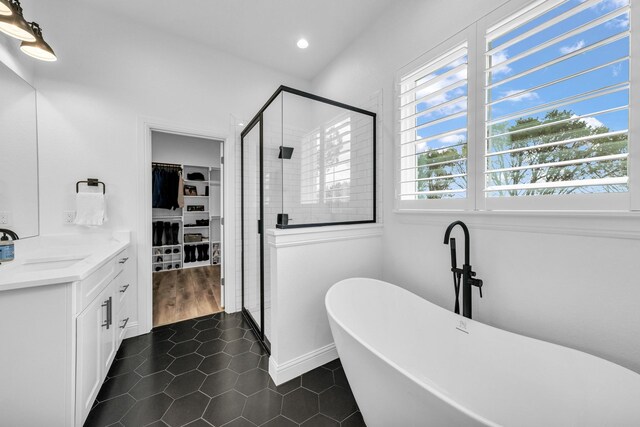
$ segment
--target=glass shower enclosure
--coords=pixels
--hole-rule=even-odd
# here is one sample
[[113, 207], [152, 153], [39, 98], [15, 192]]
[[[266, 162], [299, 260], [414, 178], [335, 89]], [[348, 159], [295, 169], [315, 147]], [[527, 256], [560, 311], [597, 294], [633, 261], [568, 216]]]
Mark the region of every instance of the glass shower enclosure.
[[265, 236], [266, 230], [369, 223], [376, 222], [376, 113], [291, 88], [281, 86], [241, 133], [242, 293], [242, 310], [245, 317], [258, 336], [266, 350], [270, 350], [270, 258]]

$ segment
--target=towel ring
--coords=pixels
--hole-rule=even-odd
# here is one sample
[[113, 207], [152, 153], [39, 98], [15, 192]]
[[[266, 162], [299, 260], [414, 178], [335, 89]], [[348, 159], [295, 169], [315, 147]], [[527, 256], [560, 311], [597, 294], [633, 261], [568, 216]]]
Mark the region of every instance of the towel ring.
[[85, 185], [92, 187], [96, 187], [100, 185], [98, 184], [101, 184], [103, 188], [103, 194], [106, 194], [106, 187], [105, 183], [98, 180], [98, 179], [93, 178], [89, 178], [85, 181], [78, 181], [76, 184], [76, 193], [79, 193], [79, 188], [80, 184], [87, 184]]

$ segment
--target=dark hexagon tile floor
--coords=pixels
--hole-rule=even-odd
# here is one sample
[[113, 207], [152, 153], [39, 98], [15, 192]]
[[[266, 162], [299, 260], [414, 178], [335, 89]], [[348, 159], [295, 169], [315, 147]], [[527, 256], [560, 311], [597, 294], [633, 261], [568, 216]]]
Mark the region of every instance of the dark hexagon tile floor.
[[277, 387], [268, 375], [268, 357], [262, 349], [240, 313], [231, 314], [219, 313], [213, 315], [156, 328], [151, 333], [125, 340], [120, 349], [85, 423], [85, 427], [128, 426], [251, 427], [280, 427], [321, 426], [360, 427], [365, 426], [339, 360], [333, 361]]

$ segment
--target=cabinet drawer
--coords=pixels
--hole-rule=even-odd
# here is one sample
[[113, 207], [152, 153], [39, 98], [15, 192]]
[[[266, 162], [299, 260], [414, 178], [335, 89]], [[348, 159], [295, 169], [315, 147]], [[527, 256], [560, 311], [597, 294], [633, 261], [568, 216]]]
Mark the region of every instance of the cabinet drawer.
[[121, 273], [129, 261], [129, 249], [127, 248], [119, 253], [114, 257], [109, 260], [101, 267], [87, 278], [79, 283], [79, 294], [77, 312], [80, 313], [93, 301], [112, 280]]
[[117, 346], [118, 348], [124, 337], [126, 332], [126, 328], [129, 324], [132, 319], [131, 312], [131, 304], [132, 298], [125, 292], [124, 297], [120, 299], [118, 316], [117, 317], [117, 327], [116, 334], [118, 334]]

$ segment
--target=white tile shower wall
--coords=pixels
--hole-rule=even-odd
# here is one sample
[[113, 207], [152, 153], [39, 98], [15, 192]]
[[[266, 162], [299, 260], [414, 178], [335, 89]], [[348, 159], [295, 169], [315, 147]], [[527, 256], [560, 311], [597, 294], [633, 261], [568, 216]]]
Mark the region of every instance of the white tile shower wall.
[[[277, 162], [270, 167], [276, 169], [280, 167], [284, 170], [284, 187], [282, 193], [284, 212], [288, 214], [294, 224], [327, 223], [369, 219], [372, 211], [372, 173], [373, 161], [371, 143], [372, 136], [371, 117], [346, 111], [337, 116], [318, 124], [316, 129], [296, 129], [290, 126], [285, 127], [282, 140], [275, 138], [273, 148], [276, 155], [268, 158]], [[337, 182], [348, 182], [345, 199], [332, 198], [332, 193], [327, 189], [333, 175], [326, 171], [331, 169], [326, 162], [328, 158], [326, 153], [324, 159], [320, 159], [329, 143], [329, 138], [323, 130], [331, 127], [336, 123], [341, 123], [341, 129], [348, 137], [344, 139], [345, 150], [341, 155], [335, 174]], [[294, 147], [293, 159], [281, 161], [277, 159], [277, 146], [282, 142], [285, 146]], [[373, 96], [370, 110], [376, 112], [378, 98]], [[326, 174], [323, 181], [321, 174]], [[320, 169], [325, 162], [324, 170]], [[275, 214], [280, 212], [279, 207]]]
[[[305, 149], [316, 134], [307, 128], [295, 128], [289, 126], [282, 132], [279, 98], [265, 113], [264, 135], [265, 230], [275, 228], [278, 213], [282, 213], [282, 205], [292, 220], [292, 224], [329, 222], [338, 217], [349, 218], [361, 218], [370, 213], [371, 183], [369, 178], [371, 164], [370, 157], [361, 155], [368, 153], [370, 141], [354, 150], [354, 181], [362, 180], [367, 182], [354, 185], [359, 191], [352, 193], [352, 200], [349, 208], [343, 208], [339, 205], [303, 203], [302, 191], [309, 182], [304, 179], [311, 174], [305, 174], [305, 164], [312, 163], [309, 159], [310, 155]], [[384, 147], [380, 139], [383, 117], [379, 114], [375, 125], [378, 138], [376, 142], [377, 176], [377, 220], [382, 223], [383, 213], [382, 187], [383, 177], [382, 160], [384, 153]], [[234, 125], [236, 132], [236, 181], [238, 185], [236, 191], [236, 212], [241, 213], [240, 191], [241, 173], [240, 160], [241, 156], [240, 135], [243, 128]], [[236, 225], [236, 253], [238, 268], [236, 279], [238, 286], [236, 301], [239, 310], [242, 302], [240, 286], [241, 282], [241, 274], [240, 270], [242, 251], [241, 228], [239, 220]], [[376, 91], [356, 106], [378, 114], [382, 109], [382, 91]], [[271, 306], [270, 295], [270, 252], [265, 250], [264, 274], [265, 280], [265, 310]], [[362, 120], [355, 120], [354, 138], [359, 138], [366, 133], [370, 124], [363, 115], [354, 115]], [[280, 144], [295, 148], [292, 159], [283, 161], [278, 158]], [[285, 183], [285, 191], [281, 191], [283, 172]], [[318, 183], [318, 193], [322, 190]]]

